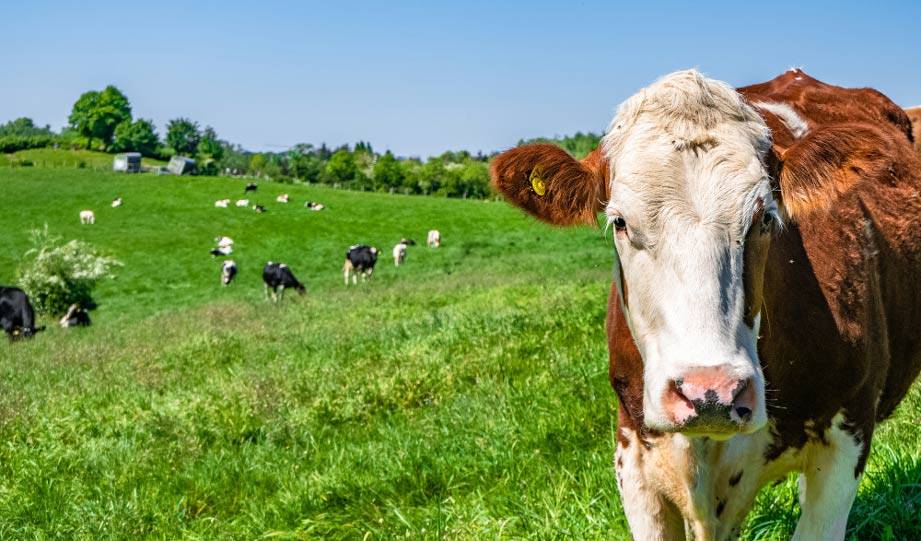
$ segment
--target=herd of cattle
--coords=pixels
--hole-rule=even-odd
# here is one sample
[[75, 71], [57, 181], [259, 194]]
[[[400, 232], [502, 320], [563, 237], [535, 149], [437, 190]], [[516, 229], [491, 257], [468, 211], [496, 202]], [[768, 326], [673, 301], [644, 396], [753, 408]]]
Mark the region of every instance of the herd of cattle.
[[[0, 286], [0, 324], [10, 340], [31, 337], [44, 330], [44, 326], [36, 326], [35, 312], [26, 293], [19, 288]], [[350, 276], [353, 284], [357, 284], [359, 276], [363, 282], [371, 278], [381, 252], [378, 248], [363, 244], [357, 244], [348, 247], [342, 269], [345, 285], [349, 285]], [[293, 289], [303, 295], [307, 289], [296, 277], [288, 264], [268, 261], [263, 268], [262, 276], [266, 298], [276, 302], [282, 299], [286, 289]], [[73, 303], [58, 323], [65, 328], [90, 325], [91, 321], [86, 307]], [[215, 238], [215, 247], [208, 252], [213, 256], [227, 257], [234, 252], [234, 239], [223, 235]], [[231, 285], [238, 273], [237, 263], [231, 259], [225, 259], [221, 264], [220, 281], [224, 286]], [[417, 244], [412, 239], [402, 238], [392, 249], [394, 265], [398, 267], [405, 262], [408, 247]], [[441, 233], [437, 230], [429, 230], [427, 237], [427, 247], [436, 248], [441, 247]], [[81, 210], [79, 216], [81, 225], [92, 225], [97, 221], [93, 210]], [[320, 211], [326, 208], [322, 203], [307, 201], [304, 206], [311, 211]], [[276, 203], [288, 204], [291, 197], [286, 193], [276, 196]], [[230, 206], [231, 199], [222, 199], [215, 202], [215, 207], [226, 208]], [[258, 187], [255, 183], [248, 183], [244, 189], [244, 194], [257, 191]], [[236, 207], [250, 207], [250, 199], [236, 200]], [[121, 207], [125, 201], [119, 196], [110, 204], [114, 208]], [[266, 212], [263, 205], [253, 204], [251, 208], [258, 213]]]

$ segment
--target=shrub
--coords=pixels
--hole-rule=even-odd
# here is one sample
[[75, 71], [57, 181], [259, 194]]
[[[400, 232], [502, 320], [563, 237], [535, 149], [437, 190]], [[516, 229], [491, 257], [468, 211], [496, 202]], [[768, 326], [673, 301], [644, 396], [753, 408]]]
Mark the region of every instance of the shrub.
[[46, 224], [44, 228], [31, 231], [31, 249], [26, 252], [23, 263], [19, 270], [18, 282], [29, 296], [36, 310], [41, 314], [60, 314], [66, 311], [70, 304], [77, 303], [87, 307], [93, 307], [91, 292], [99, 280], [110, 277], [113, 268], [122, 264], [115, 259], [100, 255], [91, 245], [82, 241], [74, 240], [64, 243], [61, 238], [50, 235]]
[[10, 135], [0, 137], [0, 152], [5, 153], [10, 153], [33, 148], [42, 148], [52, 146], [56, 141], [56, 137], [49, 135], [33, 135], [27, 136]]

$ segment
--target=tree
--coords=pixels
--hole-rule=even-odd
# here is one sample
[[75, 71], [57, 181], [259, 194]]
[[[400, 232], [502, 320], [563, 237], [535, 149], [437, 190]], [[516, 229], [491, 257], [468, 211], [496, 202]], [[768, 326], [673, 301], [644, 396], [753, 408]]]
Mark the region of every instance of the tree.
[[130, 151], [139, 152], [146, 156], [153, 156], [157, 154], [157, 148], [159, 144], [159, 139], [156, 133], [152, 121], [145, 119], [139, 119], [133, 122], [127, 121], [123, 122], [116, 127], [113, 140], [111, 145], [111, 149], [116, 152], [123, 152]]
[[172, 149], [175, 155], [194, 156], [197, 150], [201, 137], [199, 126], [196, 122], [186, 118], [178, 118], [170, 121], [167, 125], [166, 143], [168, 148]]
[[336, 151], [330, 158], [326, 165], [324, 176], [327, 183], [347, 183], [355, 180], [359, 173], [358, 167], [355, 161], [354, 155], [347, 148]]
[[403, 185], [404, 177], [403, 170], [398, 161], [388, 149], [377, 161], [373, 168], [373, 176], [375, 188], [384, 190], [395, 189]]
[[106, 147], [111, 141], [117, 126], [123, 122], [131, 120], [131, 107], [128, 98], [112, 84], [101, 91], [88, 91], [81, 95], [75, 103], [68, 120], [71, 126], [81, 135], [87, 138], [87, 147], [92, 148], [92, 138], [99, 138]]
[[18, 136], [25, 137], [41, 135], [45, 136], [49, 136], [53, 135], [50, 126], [40, 127], [36, 126], [31, 118], [22, 117], [0, 125], [0, 137], [5, 136]]
[[222, 160], [225, 148], [223, 142], [219, 140], [215, 131], [212, 127], [208, 126], [201, 133], [200, 140], [196, 148], [197, 169], [199, 174], [206, 175], [217, 175], [219, 172], [219, 162]]

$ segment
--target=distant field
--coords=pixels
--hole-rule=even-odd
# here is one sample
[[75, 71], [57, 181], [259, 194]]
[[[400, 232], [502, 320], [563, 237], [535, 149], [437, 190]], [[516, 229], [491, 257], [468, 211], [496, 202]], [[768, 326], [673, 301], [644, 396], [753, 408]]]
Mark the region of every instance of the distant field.
[[[549, 229], [501, 203], [361, 193], [267, 183], [248, 198], [269, 208], [263, 216], [246, 209], [212, 207], [215, 199], [243, 197], [243, 180], [121, 175], [80, 170], [0, 168], [0, 187], [6, 211], [0, 214], [0, 284], [12, 281], [30, 229], [45, 224], [59, 236], [86, 240], [125, 263], [117, 278], [99, 286], [93, 328], [68, 332], [53, 327], [33, 341], [0, 349], [0, 539], [255, 539], [628, 539], [611, 465], [615, 409], [609, 385], [603, 323], [611, 260], [610, 243], [598, 229]], [[893, 419], [882, 427], [850, 524], [855, 539], [921, 539], [921, 393], [918, 386]], [[744, 538], [786, 539], [797, 515], [794, 481], [763, 491]], [[288, 262], [309, 289], [304, 298], [291, 294], [277, 307], [264, 301], [259, 270], [267, 260]], [[344, 252], [353, 243], [375, 244], [385, 252], [372, 281], [354, 289], [341, 284]], [[233, 237], [240, 276], [230, 288], [219, 286], [220, 261], [207, 254], [218, 234]], [[393, 268], [389, 250], [402, 236], [415, 239], [404, 268]], [[422, 246], [428, 228], [441, 230], [445, 246], [435, 251]], [[97, 225], [79, 226], [78, 211], [94, 209]], [[323, 202], [329, 209], [315, 214], [302, 207], [307, 199]], [[291, 204], [275, 204], [276, 194], [290, 193]], [[112, 198], [123, 197], [124, 207], [110, 208]]]
[[[111, 170], [114, 155], [101, 152], [82, 150], [71, 150], [47, 148], [38, 148], [19, 151], [11, 154], [0, 154], [0, 167], [6, 167], [27, 161], [33, 163], [32, 167], [71, 168], [83, 167], [95, 170]], [[145, 157], [141, 162], [145, 165], [165, 165], [166, 162]]]

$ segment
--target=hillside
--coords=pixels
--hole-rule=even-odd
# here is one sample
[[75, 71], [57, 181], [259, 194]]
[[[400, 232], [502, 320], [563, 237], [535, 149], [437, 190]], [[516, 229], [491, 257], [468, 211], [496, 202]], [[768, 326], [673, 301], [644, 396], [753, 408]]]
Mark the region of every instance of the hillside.
[[[30, 342], [0, 347], [0, 538], [412, 539], [628, 539], [612, 468], [614, 397], [608, 383], [603, 324], [611, 261], [610, 241], [598, 229], [550, 229], [501, 203], [351, 192], [311, 186], [263, 183], [250, 199], [268, 206], [268, 213], [212, 206], [216, 199], [243, 197], [242, 180], [95, 173], [89, 170], [0, 169], [0, 186], [13, 213], [0, 213], [0, 283], [9, 283], [28, 244], [28, 230], [46, 224], [54, 234], [87, 240], [125, 264], [116, 278], [99, 287], [93, 327], [80, 330], [50, 329]], [[868, 472], [850, 520], [858, 539], [920, 538], [921, 472], [921, 393], [917, 387], [896, 416], [879, 430]], [[788, 539], [796, 514], [794, 481], [763, 491], [744, 538]], [[264, 301], [259, 269], [269, 259], [288, 262], [309, 289], [305, 297], [290, 295], [276, 307]], [[376, 245], [384, 252], [371, 283], [345, 288], [340, 275], [345, 249], [358, 242]], [[219, 286], [219, 261], [207, 254], [217, 234], [233, 237], [240, 276], [230, 288]], [[443, 248], [410, 247], [406, 267], [393, 268], [389, 249], [404, 235], [422, 243], [431, 227], [442, 231]], [[78, 211], [94, 209], [95, 226], [79, 226]], [[305, 200], [323, 201], [329, 210], [311, 213], [302, 207]], [[275, 204], [276, 194], [290, 193], [291, 204]], [[125, 205], [113, 210], [108, 203], [119, 195]]]

